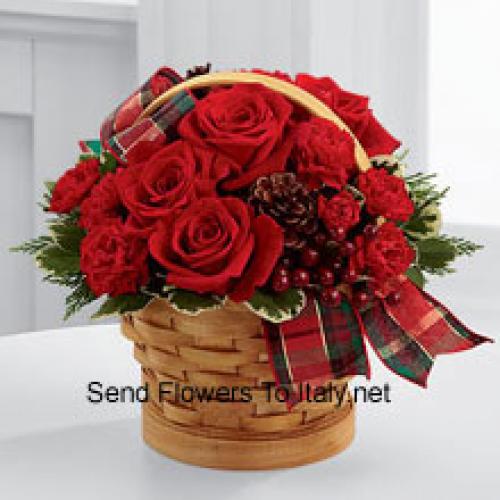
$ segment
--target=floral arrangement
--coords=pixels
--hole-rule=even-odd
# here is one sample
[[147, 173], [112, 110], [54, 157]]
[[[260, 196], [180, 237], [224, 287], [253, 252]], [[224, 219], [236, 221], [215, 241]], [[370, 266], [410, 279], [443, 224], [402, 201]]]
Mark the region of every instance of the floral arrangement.
[[[245, 83], [184, 92], [145, 119], [141, 113], [159, 95], [183, 79], [171, 69], [162, 68], [108, 117], [102, 127], [100, 140], [82, 142], [80, 159], [54, 183], [48, 183], [42, 209], [53, 215], [48, 224], [50, 234], [34, 238], [16, 249], [34, 255], [49, 282], [69, 287], [66, 317], [101, 297], [105, 298], [95, 316], [129, 312], [143, 307], [154, 297], [161, 296], [176, 308], [190, 314], [220, 306], [227, 300], [242, 302], [269, 323], [283, 323], [301, 314], [310, 301], [326, 308], [339, 308], [346, 300], [355, 311], [367, 311], [377, 300], [393, 306], [400, 304], [402, 276], [421, 289], [428, 275], [452, 272], [451, 263], [459, 256], [472, 254], [480, 246], [461, 238], [441, 234], [440, 202], [447, 192], [436, 187], [433, 174], [405, 174], [404, 155], [394, 153], [401, 145], [375, 118], [367, 98], [344, 90], [330, 78], [299, 74], [294, 79], [278, 71], [271, 75], [302, 88], [329, 106], [353, 133], [343, 130], [327, 119], [314, 116], [280, 94], [260, 85]], [[372, 168], [360, 172], [354, 159], [357, 140], [369, 155]], [[199, 67], [188, 73], [187, 79], [209, 71]]]

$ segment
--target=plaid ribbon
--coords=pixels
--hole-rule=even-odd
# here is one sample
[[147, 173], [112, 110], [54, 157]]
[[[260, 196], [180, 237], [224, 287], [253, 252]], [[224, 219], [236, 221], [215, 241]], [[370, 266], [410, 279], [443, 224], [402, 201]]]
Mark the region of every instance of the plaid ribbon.
[[360, 374], [369, 376], [369, 366], [364, 342], [356, 312], [347, 301], [343, 301], [340, 307], [335, 308], [323, 306], [314, 300], [309, 300], [305, 308], [297, 318], [279, 324], [264, 322], [264, 332], [267, 343], [270, 363], [274, 373], [276, 385], [288, 389], [290, 395], [288, 402], [291, 407], [302, 399], [302, 383], [307, 383], [314, 387], [320, 386], [336, 378]]
[[181, 82], [182, 78], [173, 70], [167, 67], [163, 67], [158, 70], [138, 89], [121, 104], [106, 118], [101, 127], [100, 137], [103, 148], [109, 151], [120, 161], [125, 163], [135, 157], [145, 148], [152, 152], [158, 149], [175, 136], [177, 124], [180, 118], [194, 107], [194, 98], [187, 91], [181, 91], [148, 117], [138, 120], [145, 108], [158, 96], [173, 86]]
[[427, 386], [427, 380], [436, 356], [466, 350], [491, 340], [473, 332], [464, 325], [445, 307], [429, 294], [420, 290], [410, 281], [403, 278], [398, 290], [401, 298], [396, 305], [382, 299], [372, 308], [362, 314], [363, 324], [368, 338], [377, 354], [385, 365], [399, 375], [423, 387]]
[[289, 406], [294, 405], [302, 399], [301, 388], [306, 383], [313, 387], [349, 375], [364, 375], [370, 378], [370, 369], [364, 342], [365, 337], [378, 356], [387, 367], [400, 376], [425, 387], [435, 357], [439, 354], [451, 353], [469, 349], [490, 340], [473, 332], [460, 322], [450, 311], [431, 296], [415, 287], [409, 280], [402, 279], [399, 288], [401, 299], [397, 304], [392, 304], [383, 299], [377, 299], [372, 306], [361, 312], [357, 310], [345, 299], [338, 308], [322, 306], [314, 300], [309, 300], [303, 312], [295, 319], [280, 324], [264, 323], [264, 332], [267, 342], [270, 363], [273, 369], [276, 385], [288, 388], [290, 395]]

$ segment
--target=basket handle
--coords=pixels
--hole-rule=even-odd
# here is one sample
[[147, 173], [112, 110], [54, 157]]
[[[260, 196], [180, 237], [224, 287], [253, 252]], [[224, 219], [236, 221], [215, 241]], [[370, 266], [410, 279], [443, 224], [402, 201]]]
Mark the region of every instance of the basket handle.
[[139, 117], [141, 119], [150, 115], [179, 92], [186, 89], [193, 89], [218, 85], [225, 85], [241, 83], [258, 83], [285, 96], [292, 101], [302, 106], [312, 114], [331, 121], [341, 129], [349, 133], [354, 141], [356, 162], [360, 171], [367, 171], [371, 166], [368, 155], [352, 132], [337, 114], [313, 95], [293, 84], [274, 77], [258, 73], [246, 72], [219, 72], [201, 75], [182, 82], [169, 89], [159, 96], [149, 104]]

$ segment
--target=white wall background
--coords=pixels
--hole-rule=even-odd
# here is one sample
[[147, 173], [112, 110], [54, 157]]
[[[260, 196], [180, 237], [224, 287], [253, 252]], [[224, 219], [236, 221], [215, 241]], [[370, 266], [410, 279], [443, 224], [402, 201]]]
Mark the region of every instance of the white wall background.
[[500, 58], [499, 54], [500, 40], [500, 3], [495, 0], [438, 0], [430, 3], [429, 140], [429, 157], [433, 170], [439, 172], [443, 183], [452, 187], [445, 209], [449, 221], [463, 223], [500, 225], [500, 212], [498, 208], [498, 191], [500, 184], [500, 158], [498, 154], [498, 146], [500, 134]]
[[[174, 0], [0, 0], [0, 167], [4, 181], [0, 186], [0, 274], [4, 285], [0, 302], [0, 334], [61, 326], [64, 291], [42, 284], [28, 257], [8, 254], [5, 248], [41, 230], [42, 217], [35, 204], [39, 198], [43, 179], [56, 178], [75, 160], [77, 139], [96, 136], [102, 117], [159, 65], [168, 64], [183, 72], [189, 66], [211, 61], [216, 69], [258, 67], [332, 75], [346, 88], [372, 96], [372, 106], [383, 122], [411, 150], [409, 160], [414, 170], [427, 168], [441, 172], [443, 182], [452, 184], [448, 221], [499, 224], [494, 202], [498, 179], [498, 161], [495, 154], [498, 102], [495, 96], [500, 83], [497, 50], [500, 40], [496, 26], [500, 8], [494, 0], [442, 0], [431, 2], [424, 0]], [[87, 323], [87, 311], [75, 318], [70, 324]]]
[[[1, 0], [0, 5], [0, 169], [2, 176], [0, 187], [0, 273], [2, 286], [0, 296], [1, 334], [60, 326], [64, 308], [64, 291], [41, 282], [41, 276], [28, 256], [9, 254], [8, 248], [42, 231], [44, 217], [36, 203], [40, 200], [44, 180], [58, 178], [75, 160], [78, 154], [77, 140], [97, 136], [101, 119], [137, 84], [136, 14], [134, 5], [118, 4], [92, 5], [88, 3], [43, 0], [35, 1], [17, 1]], [[70, 324], [87, 323], [87, 311], [71, 320]]]

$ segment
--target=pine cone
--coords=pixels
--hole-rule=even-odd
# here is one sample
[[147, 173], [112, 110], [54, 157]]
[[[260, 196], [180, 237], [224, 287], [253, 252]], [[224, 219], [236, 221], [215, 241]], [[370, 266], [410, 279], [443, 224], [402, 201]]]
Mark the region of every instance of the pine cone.
[[267, 177], [259, 178], [251, 191], [250, 202], [259, 214], [267, 214], [277, 221], [285, 231], [285, 247], [292, 249], [302, 249], [318, 230], [315, 196], [302, 184], [297, 181], [294, 173], [284, 173], [274, 173]]
[[188, 79], [205, 74], [209, 73], [211, 68], [211, 63], [207, 62], [206, 65], [201, 65], [195, 66], [189, 69], [186, 73], [186, 79]]

